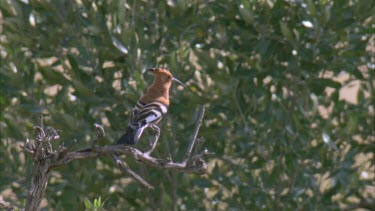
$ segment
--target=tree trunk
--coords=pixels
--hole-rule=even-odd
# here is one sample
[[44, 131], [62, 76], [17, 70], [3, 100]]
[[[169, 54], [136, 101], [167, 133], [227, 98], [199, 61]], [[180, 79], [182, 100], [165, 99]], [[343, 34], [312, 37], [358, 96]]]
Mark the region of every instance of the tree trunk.
[[42, 199], [45, 195], [45, 193], [48, 181], [49, 175], [49, 166], [44, 158], [40, 160], [34, 161], [34, 165], [33, 169], [32, 174], [31, 186], [27, 195], [25, 209], [25, 211], [33, 211], [40, 210], [40, 204]]

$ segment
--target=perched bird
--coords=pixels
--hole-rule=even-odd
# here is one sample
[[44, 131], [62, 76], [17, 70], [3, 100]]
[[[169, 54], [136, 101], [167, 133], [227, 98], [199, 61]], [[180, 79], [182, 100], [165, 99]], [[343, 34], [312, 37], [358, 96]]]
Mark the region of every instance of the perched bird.
[[152, 85], [147, 88], [145, 95], [141, 97], [134, 108], [126, 131], [124, 135], [118, 140], [116, 144], [135, 144], [139, 140], [145, 128], [150, 127], [158, 132], [159, 135], [160, 129], [156, 124], [162, 119], [163, 115], [167, 113], [169, 104], [170, 104], [169, 97], [169, 90], [173, 80], [180, 84], [184, 87], [187, 88], [184, 84], [175, 78], [173, 76], [168, 70], [161, 68], [151, 68], [146, 71], [150, 71], [155, 77]]

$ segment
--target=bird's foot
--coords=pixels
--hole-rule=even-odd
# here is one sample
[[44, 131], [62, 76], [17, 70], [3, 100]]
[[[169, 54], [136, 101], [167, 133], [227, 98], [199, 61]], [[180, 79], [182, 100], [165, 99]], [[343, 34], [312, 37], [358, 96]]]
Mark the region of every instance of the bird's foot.
[[156, 124], [155, 126], [154, 124], [150, 126], [152, 129], [156, 131], [155, 139], [151, 146], [150, 150], [149, 150], [143, 154], [149, 155], [153, 152], [157, 144], [160, 134], [160, 129]]

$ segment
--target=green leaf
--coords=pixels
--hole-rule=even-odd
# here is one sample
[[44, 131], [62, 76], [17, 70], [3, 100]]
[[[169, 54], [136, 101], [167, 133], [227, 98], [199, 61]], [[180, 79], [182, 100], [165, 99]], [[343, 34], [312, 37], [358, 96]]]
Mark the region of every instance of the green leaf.
[[74, 76], [77, 77], [80, 75], [81, 69], [80, 71], [78, 63], [77, 61], [73, 55], [69, 54], [68, 53], [67, 57], [69, 61], [69, 63], [73, 71]]
[[77, 93], [77, 95], [85, 97], [89, 97], [94, 95], [92, 90], [91, 90], [84, 84], [78, 80], [73, 79], [72, 81], [73, 87], [74, 85], [75, 90]]
[[[253, 13], [249, 8], [245, 7], [246, 3], [243, 3], [239, 5], [239, 11], [242, 18], [246, 23], [246, 24], [250, 24], [249, 25], [254, 23], [254, 15]], [[247, 1], [243, 1], [241, 2], [245, 2]]]
[[201, 188], [210, 187], [211, 185], [210, 181], [206, 179], [195, 179], [194, 181], [195, 185], [196, 185]]
[[93, 207], [92, 203], [90, 201], [86, 196], [84, 199], [85, 208], [91, 210]]
[[293, 41], [293, 37], [292, 33], [287, 24], [287, 23], [280, 21], [280, 25], [281, 31], [284, 37], [289, 41]]
[[341, 84], [340, 83], [335, 81], [331, 79], [325, 78], [317, 78], [319, 79], [315, 79], [310, 82], [310, 87], [313, 92], [318, 95], [321, 95], [325, 89], [325, 88], [329, 87], [338, 89], [341, 88]]

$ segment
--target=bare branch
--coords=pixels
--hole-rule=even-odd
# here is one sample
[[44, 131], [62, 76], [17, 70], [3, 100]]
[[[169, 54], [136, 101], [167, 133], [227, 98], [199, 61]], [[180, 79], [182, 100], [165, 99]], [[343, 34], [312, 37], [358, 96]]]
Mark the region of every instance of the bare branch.
[[25, 151], [31, 154], [34, 154], [35, 153], [34, 149], [35, 150], [34, 146], [31, 144], [29, 139], [27, 138], [24, 145], [20, 145], [21, 148]]
[[113, 162], [117, 165], [119, 169], [125, 173], [126, 173], [132, 177], [147, 188], [150, 189], [154, 189], [154, 187], [148, 183], [137, 174], [129, 168], [125, 162], [118, 158], [118, 156], [114, 154], [113, 154], [108, 155], [112, 158]]
[[45, 133], [42, 127], [38, 126], [34, 126], [36, 141], [42, 141], [44, 139], [45, 135]]
[[185, 156], [185, 158], [184, 162], [186, 163], [189, 159], [191, 155], [191, 153], [193, 149], [195, 142], [196, 141], [199, 130], [200, 127], [204, 116], [205, 111], [205, 107], [206, 106], [202, 105], [199, 110], [198, 121], [197, 121], [195, 129], [191, 139], [189, 145], [187, 152]]
[[170, 159], [164, 160], [152, 157], [146, 153], [139, 151], [141, 150], [127, 146], [112, 145], [106, 146], [98, 147], [95, 151], [90, 148], [87, 148], [67, 153], [63, 158], [51, 163], [51, 167], [56, 167], [60, 166], [65, 165], [75, 160], [87, 159], [92, 158], [101, 157], [107, 155], [125, 155], [134, 159], [141, 161], [146, 164], [155, 167], [163, 169], [168, 169], [175, 170], [181, 172], [196, 174], [205, 174], [207, 169], [204, 169], [204, 165], [198, 166], [194, 166], [189, 165], [185, 162], [177, 163], [170, 161]]
[[[146, 153], [130, 146], [120, 145], [98, 146], [98, 140], [104, 136], [104, 130], [103, 125], [95, 124], [97, 135], [90, 147], [74, 151], [70, 151], [72, 147], [77, 141], [75, 140], [70, 146], [66, 147], [61, 143], [56, 151], [52, 147], [51, 141], [58, 140], [60, 137], [56, 130], [49, 128], [45, 131], [43, 125], [43, 116], [40, 117], [40, 125], [34, 127], [35, 133], [35, 146], [27, 139], [24, 145], [20, 146], [24, 151], [29, 153], [33, 158], [34, 163], [30, 189], [27, 195], [25, 210], [38, 210], [42, 198], [44, 197], [50, 172], [51, 169], [65, 165], [76, 160], [104, 157], [109, 157], [121, 171], [129, 175], [148, 189], [155, 188], [142, 178], [129, 167], [119, 156], [124, 155], [128, 158], [132, 158], [141, 162], [149, 166], [181, 172], [193, 174], [207, 174], [207, 165], [203, 158], [204, 156], [209, 154], [207, 150], [198, 153], [205, 139], [196, 139], [202, 122], [205, 110], [205, 106], [201, 106], [198, 112], [198, 120], [193, 134], [190, 141], [184, 160], [181, 162], [173, 162], [171, 156], [165, 159], [156, 158], [149, 155], [154, 151], [160, 136], [160, 129], [155, 125], [150, 127], [156, 131], [154, 142], [151, 147]], [[194, 147], [196, 141], [198, 145]]]

